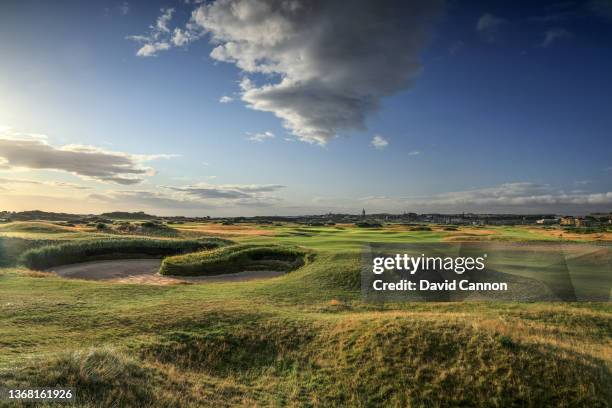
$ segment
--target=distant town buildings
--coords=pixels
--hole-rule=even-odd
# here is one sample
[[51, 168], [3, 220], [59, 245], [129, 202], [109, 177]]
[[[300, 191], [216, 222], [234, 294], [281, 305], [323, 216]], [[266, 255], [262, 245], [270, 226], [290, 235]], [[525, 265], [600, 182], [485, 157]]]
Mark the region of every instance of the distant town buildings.
[[536, 224], [546, 225], [550, 225], [559, 223], [559, 220], [555, 218], [543, 218], [536, 221]]
[[565, 226], [580, 227], [584, 227], [589, 225], [589, 221], [582, 217], [578, 217], [566, 216], [560, 218], [560, 225]]
[[338, 214], [330, 212], [326, 214], [290, 216], [221, 217], [212, 217], [208, 216], [194, 217], [175, 216], [171, 217], [162, 217], [146, 214], [142, 212], [128, 213], [117, 212], [98, 215], [89, 214], [83, 215], [37, 211], [14, 212], [0, 211], [0, 222], [36, 220], [44, 220], [74, 222], [86, 222], [98, 220], [102, 217], [110, 219], [148, 219], [172, 222], [214, 222], [270, 224], [284, 222], [289, 222], [315, 226], [332, 225], [339, 223], [361, 223], [374, 224], [391, 223], [411, 225], [416, 224], [469, 225], [477, 226], [490, 225], [497, 226], [510, 225], [559, 225], [563, 227], [574, 228], [590, 227], [607, 228], [612, 225], [612, 213], [594, 213], [584, 216], [561, 216], [554, 214], [488, 214], [466, 213], [451, 214], [433, 213], [418, 214], [413, 212], [404, 212], [400, 214], [384, 213], [367, 214], [364, 207], [360, 214]]

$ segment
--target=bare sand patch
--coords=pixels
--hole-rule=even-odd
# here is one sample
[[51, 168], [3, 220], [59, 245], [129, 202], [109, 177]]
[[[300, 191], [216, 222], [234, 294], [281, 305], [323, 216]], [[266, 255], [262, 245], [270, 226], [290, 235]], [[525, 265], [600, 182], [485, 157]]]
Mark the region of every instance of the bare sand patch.
[[253, 225], [225, 225], [218, 223], [214, 223], [210, 224], [203, 224], [184, 227], [185, 226], [173, 227], [179, 230], [187, 232], [199, 232], [211, 235], [224, 236], [250, 236], [275, 235], [276, 231], [269, 229], [263, 229]]
[[120, 283], [152, 284], [157, 285], [216, 282], [236, 282], [276, 277], [284, 274], [284, 272], [274, 271], [245, 271], [237, 273], [211, 276], [194, 277], [164, 276], [157, 274], [161, 263], [161, 259], [129, 259], [125, 260], [94, 261], [67, 265], [52, 268], [48, 271], [65, 278], [105, 281]]
[[499, 235], [498, 231], [487, 229], [464, 228], [460, 228], [455, 231], [448, 231], [441, 229], [436, 229], [436, 231], [442, 231], [449, 234], [441, 239], [444, 241], [458, 242], [465, 241], [479, 241], [488, 240], [495, 235]]
[[239, 282], [270, 278], [284, 275], [286, 272], [272, 271], [243, 271], [243, 272], [211, 276], [190, 277], [176, 276], [166, 276], [157, 274], [153, 275], [142, 275], [132, 276], [120, 279], [115, 279], [114, 282], [121, 283], [151, 284], [156, 285], [181, 284], [227, 282]]

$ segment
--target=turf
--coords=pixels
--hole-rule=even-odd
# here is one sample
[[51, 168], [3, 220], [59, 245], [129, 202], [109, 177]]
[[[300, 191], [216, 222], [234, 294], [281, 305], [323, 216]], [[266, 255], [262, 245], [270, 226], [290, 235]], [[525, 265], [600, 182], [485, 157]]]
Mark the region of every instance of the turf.
[[[294, 245], [316, 255], [302, 267], [281, 277], [251, 282], [160, 286], [135, 285], [69, 280], [23, 268], [0, 268], [0, 382], [9, 386], [60, 385], [76, 388], [81, 406], [353, 406], [360, 407], [383, 406], [609, 406], [612, 399], [612, 308], [608, 302], [532, 303], [494, 302], [367, 304], [360, 299], [360, 250], [367, 242], [433, 242], [480, 231], [462, 228], [458, 231], [410, 231], [388, 227], [378, 230], [347, 227], [256, 226], [272, 235], [232, 237], [246, 245]], [[537, 233], [508, 228], [491, 228], [491, 233], [478, 235], [499, 241], [514, 240], [523, 235], [539, 238]]]

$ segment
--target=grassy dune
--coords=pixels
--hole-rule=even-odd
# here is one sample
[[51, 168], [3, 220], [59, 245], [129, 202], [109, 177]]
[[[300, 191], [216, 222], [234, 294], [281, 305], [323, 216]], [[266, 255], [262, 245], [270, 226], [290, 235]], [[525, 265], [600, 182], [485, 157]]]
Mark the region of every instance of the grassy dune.
[[[360, 291], [360, 246], [371, 240], [404, 242], [408, 239], [441, 240], [455, 231], [404, 231], [277, 227], [275, 235], [243, 236], [241, 242], [260, 245], [294, 244], [316, 253], [316, 257], [299, 269], [278, 278], [250, 282], [160, 286], [114, 284], [102, 282], [68, 280], [22, 268], [0, 268], [0, 382], [9, 386], [60, 385], [75, 387], [82, 406], [355, 406], [360, 407], [383, 406], [575, 406], [606, 407], [612, 400], [612, 306], [608, 303], [513, 303], [509, 302], [415, 303], [371, 304], [362, 302]], [[503, 239], [503, 230], [494, 232]]]
[[13, 222], [5, 224], [0, 224], [0, 232], [4, 233], [8, 232], [19, 233], [28, 233], [51, 234], [58, 233], [73, 232], [74, 228], [62, 226], [56, 224], [45, 222]]
[[245, 271], [265, 270], [288, 271], [298, 268], [304, 264], [305, 252], [296, 248], [279, 246], [243, 245], [225, 246], [213, 251], [205, 251], [164, 258], [159, 272], [164, 275], [197, 276], [215, 275]]

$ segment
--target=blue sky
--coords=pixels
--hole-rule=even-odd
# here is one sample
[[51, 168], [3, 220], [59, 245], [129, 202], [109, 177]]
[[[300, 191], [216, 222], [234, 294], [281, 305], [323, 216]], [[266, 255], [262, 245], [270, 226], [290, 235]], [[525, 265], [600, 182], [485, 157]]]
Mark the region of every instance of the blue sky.
[[311, 9], [298, 1], [284, 11], [277, 1], [222, 0], [195, 4], [178, 1], [156, 2], [7, 1], [0, 5], [0, 209], [93, 212], [115, 209], [144, 210], [160, 214], [229, 215], [288, 214], [371, 211], [514, 212], [580, 213], [612, 210], [612, 113], [610, 73], [612, 69], [612, 1], [544, 2], [388, 2], [394, 12], [388, 13], [366, 0], [353, 3], [351, 19], [343, 19], [342, 1]]

